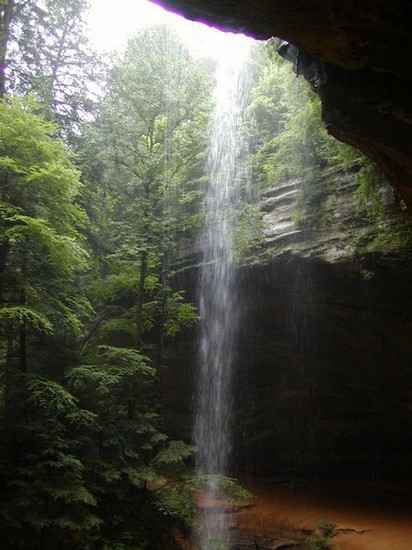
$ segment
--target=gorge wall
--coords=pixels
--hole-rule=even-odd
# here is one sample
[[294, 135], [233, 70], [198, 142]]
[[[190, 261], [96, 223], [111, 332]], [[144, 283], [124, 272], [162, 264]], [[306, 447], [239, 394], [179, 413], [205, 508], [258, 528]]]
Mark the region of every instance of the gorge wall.
[[[280, 475], [310, 477], [364, 477], [375, 480], [408, 478], [412, 452], [412, 375], [411, 371], [412, 281], [411, 244], [402, 239], [408, 232], [396, 214], [392, 220], [374, 222], [366, 215], [359, 215], [353, 207], [353, 177], [349, 174], [324, 173], [313, 181], [293, 179], [265, 192], [266, 243], [262, 250], [239, 268], [238, 300], [242, 303], [244, 315], [236, 393], [234, 470]], [[159, 4], [196, 20], [263, 39], [277, 36], [296, 47], [295, 65], [322, 99], [322, 117], [330, 134], [362, 151], [375, 160], [395, 190], [395, 199], [412, 209], [412, 4], [403, 0], [376, 1], [265, 0], [155, 0]], [[196, 354], [195, 333], [186, 333], [168, 349], [170, 369], [163, 379], [168, 425], [178, 437], [189, 438], [191, 427], [192, 386]], [[179, 280], [194, 301], [197, 280], [196, 249], [183, 252]], [[295, 206], [306, 196], [306, 204], [297, 214]]]
[[192, 19], [198, 20], [229, 30], [244, 32], [257, 38], [266, 39], [275, 36], [294, 44], [300, 51], [300, 69], [322, 100], [324, 121], [329, 132], [340, 140], [356, 147], [374, 159], [405, 203], [408, 209], [412, 211], [412, 97], [410, 93], [412, 86], [412, 4], [404, 0], [385, 1], [381, 0], [346, 1], [332, 0], [328, 2], [316, 0], [212, 0], [155, 0], [161, 5]]
[[[242, 305], [243, 317], [239, 346], [236, 385], [234, 470], [294, 477], [365, 477], [369, 479], [399, 479], [409, 471], [412, 449], [412, 371], [410, 366], [412, 317], [412, 256], [409, 247], [398, 242], [398, 220], [394, 214], [376, 223], [354, 206], [355, 167], [345, 172], [338, 168], [329, 168], [307, 178], [294, 178], [266, 191], [262, 197], [266, 223], [266, 240], [264, 246], [239, 267], [238, 303]], [[197, 343], [194, 332], [186, 332], [168, 347], [169, 370], [163, 376], [165, 410], [170, 430], [175, 436], [190, 440], [193, 387]], [[189, 298], [196, 301], [197, 269], [195, 248], [183, 250], [179, 286], [186, 288]], [[311, 190], [310, 201], [302, 202], [307, 185]], [[381, 189], [387, 201], [392, 201], [390, 190]]]

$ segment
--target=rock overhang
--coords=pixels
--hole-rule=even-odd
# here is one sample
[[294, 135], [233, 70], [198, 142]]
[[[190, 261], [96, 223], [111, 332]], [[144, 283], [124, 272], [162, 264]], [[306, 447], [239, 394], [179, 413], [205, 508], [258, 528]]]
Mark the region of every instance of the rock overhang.
[[408, 210], [412, 212], [412, 94], [412, 3], [401, 0], [389, 2], [381, 0], [349, 0], [343, 3], [339, 0], [324, 1], [311, 0], [155, 0], [155, 3], [193, 20], [197, 20], [222, 29], [244, 33], [259, 39], [267, 39], [273, 36], [286, 40], [298, 48], [308, 62], [301, 72], [310, 80], [310, 66], [314, 64], [327, 76], [320, 84], [312, 85], [322, 100], [323, 118], [329, 133], [338, 139], [359, 149], [375, 161], [404, 202]]

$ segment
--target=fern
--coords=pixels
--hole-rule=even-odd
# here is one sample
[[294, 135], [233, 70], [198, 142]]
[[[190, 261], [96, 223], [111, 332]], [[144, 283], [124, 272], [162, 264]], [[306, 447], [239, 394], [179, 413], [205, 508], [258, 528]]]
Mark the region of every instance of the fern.
[[153, 461], [157, 465], [173, 465], [183, 463], [181, 462], [193, 455], [195, 451], [195, 447], [187, 444], [181, 441], [171, 441], [166, 448], [160, 450]]

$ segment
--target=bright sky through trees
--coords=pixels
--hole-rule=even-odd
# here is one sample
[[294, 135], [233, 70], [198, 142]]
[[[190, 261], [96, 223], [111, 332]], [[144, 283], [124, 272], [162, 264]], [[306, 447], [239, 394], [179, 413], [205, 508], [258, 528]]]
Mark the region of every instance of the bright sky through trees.
[[116, 0], [115, 10], [113, 7], [113, 0], [90, 0], [91, 8], [87, 18], [90, 31], [90, 38], [94, 47], [100, 51], [123, 50], [129, 38], [145, 27], [157, 24], [167, 24], [177, 31], [184, 42], [194, 53], [200, 56], [221, 56], [224, 51], [228, 56], [233, 49], [238, 49], [246, 40], [243, 35], [234, 35], [230, 33], [224, 33], [215, 29], [202, 24], [189, 21], [177, 15], [167, 11], [147, 0]]

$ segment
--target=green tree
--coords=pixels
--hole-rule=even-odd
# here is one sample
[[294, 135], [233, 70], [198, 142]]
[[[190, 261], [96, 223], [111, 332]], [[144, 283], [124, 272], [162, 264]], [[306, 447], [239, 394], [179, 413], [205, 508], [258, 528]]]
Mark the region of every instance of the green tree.
[[[354, 159], [357, 155], [351, 147], [342, 144], [327, 134], [321, 119], [321, 105], [318, 97], [311, 89], [308, 83], [294, 75], [291, 64], [272, 51], [273, 46], [269, 45], [269, 55], [259, 52], [256, 70], [258, 77], [252, 91], [252, 99], [249, 110], [253, 122], [251, 128], [254, 138], [253, 164], [256, 180], [264, 187], [271, 186], [288, 177], [303, 175], [314, 168]], [[261, 50], [263, 46], [256, 46]]]
[[[0, 425], [2, 442], [1, 465], [1, 484], [5, 488], [0, 513], [6, 529], [5, 537], [10, 547], [37, 548], [52, 535], [58, 540], [69, 530], [87, 531], [97, 524], [92, 510], [95, 504], [82, 479], [83, 467], [73, 453], [77, 443], [68, 435], [81, 416], [73, 399], [57, 381], [61, 381], [73, 355], [69, 350], [77, 340], [82, 324], [91, 315], [91, 308], [77, 281], [77, 276], [87, 260], [79, 229], [85, 222], [84, 214], [75, 201], [80, 189], [79, 172], [73, 167], [67, 150], [61, 141], [54, 139], [55, 125], [34, 114], [36, 105], [31, 102], [15, 99], [0, 102], [0, 242], [1, 258], [0, 359], [1, 408]], [[36, 536], [29, 537], [31, 529]]]
[[[82, 407], [95, 413], [99, 427], [93, 438], [86, 441], [87, 467], [104, 521], [102, 535], [108, 546], [148, 538], [133, 525], [137, 516], [142, 525], [164, 518], [175, 518], [176, 507], [182, 512], [191, 508], [190, 499], [178, 506], [175, 499], [166, 497], [188, 477], [183, 462], [194, 452], [191, 447], [181, 442], [170, 441], [163, 431], [156, 389], [158, 368], [162, 362], [162, 343], [164, 336], [173, 337], [185, 326], [191, 326], [198, 318], [194, 306], [185, 302], [183, 292], [172, 288], [171, 259], [176, 257], [179, 238], [196, 223], [198, 213], [192, 204], [199, 195], [198, 189], [206, 147], [211, 84], [203, 64], [194, 62], [176, 36], [164, 27], [145, 30], [130, 42], [124, 58], [115, 64], [110, 75], [108, 92], [96, 121], [88, 127], [82, 152], [86, 176], [90, 181], [88, 192], [93, 201], [86, 206], [92, 221], [91, 239], [95, 257], [95, 277], [90, 279], [90, 295], [97, 314], [83, 340], [81, 366], [72, 368], [68, 379]], [[162, 521], [154, 530], [161, 531]], [[147, 546], [155, 548], [153, 540]]]
[[98, 502], [100, 516], [103, 520], [102, 535], [105, 539], [121, 541], [127, 532], [134, 532], [134, 539], [142, 537], [142, 529], [139, 524], [144, 516], [155, 509], [157, 501], [160, 497], [165, 480], [180, 480], [186, 473], [182, 462], [193, 453], [193, 447], [177, 441], [170, 441], [161, 428], [161, 418], [158, 411], [155, 388], [157, 373], [150, 360], [135, 349], [109, 346], [100, 346], [87, 356], [88, 363], [71, 369], [69, 379], [73, 391], [82, 406], [91, 412], [95, 419], [95, 428], [89, 437], [83, 438], [82, 456], [91, 489]]
[[5, 0], [0, 3], [0, 99], [3, 98], [6, 91], [6, 64], [11, 34], [11, 28], [12, 12], [14, 0]]
[[[79, 408], [74, 397], [58, 383], [33, 375], [19, 375], [21, 386], [24, 381], [25, 391], [24, 408], [21, 402], [15, 408], [12, 427], [3, 431], [0, 457], [2, 469], [2, 499], [0, 507], [0, 516], [3, 528], [2, 543], [4, 548], [32, 549], [47, 548], [86, 548], [89, 537], [97, 534], [101, 521], [96, 513], [97, 502], [85, 483], [85, 468], [80, 458], [78, 435], [95, 426], [95, 420], [92, 414]], [[19, 397], [15, 392], [14, 399]]]
[[[76, 298], [70, 292], [70, 285], [74, 285], [77, 271], [84, 265], [86, 254], [82, 246], [79, 229], [85, 222], [84, 213], [74, 201], [80, 190], [79, 172], [73, 167], [64, 145], [52, 137], [56, 126], [31, 113], [35, 106], [30, 103], [14, 100], [0, 103], [0, 215], [0, 263], [1, 279], [0, 288], [3, 306], [2, 317], [8, 321], [12, 331], [20, 332], [20, 339], [25, 333], [24, 326], [30, 323], [33, 330], [42, 328], [42, 332], [51, 332], [57, 327], [77, 331], [80, 323], [76, 313], [83, 307], [88, 307], [84, 300], [79, 299], [80, 307], [76, 306]], [[30, 322], [33, 310], [44, 319], [43, 324]], [[24, 359], [23, 345], [20, 340], [20, 354], [21, 369], [26, 370], [22, 363]], [[65, 286], [60, 285], [64, 278]]]
[[85, 24], [83, 17], [88, 5], [85, 0], [10, 0], [0, 9], [0, 31], [2, 28], [4, 65], [7, 69], [4, 74], [3, 87], [10, 94], [33, 94], [42, 109], [42, 114], [58, 123], [60, 134], [66, 137], [78, 137], [80, 123], [91, 114], [94, 108], [96, 92], [102, 71], [97, 55], [91, 51], [86, 35]]
[[[198, 194], [196, 187], [200, 177], [207, 139], [208, 112], [210, 105], [210, 82], [201, 64], [194, 62], [176, 36], [163, 26], [143, 31], [130, 42], [123, 60], [113, 68], [110, 80], [110, 88], [97, 121], [90, 129], [89, 140], [94, 153], [88, 152], [88, 157], [94, 157], [99, 164], [99, 185], [104, 192], [111, 211], [106, 213], [110, 221], [106, 234], [112, 250], [106, 262], [107, 273], [101, 289], [104, 301], [111, 300], [112, 305], [126, 299], [134, 306], [123, 308], [122, 327], [133, 333], [135, 348], [142, 349], [143, 334], [153, 328], [155, 319], [163, 319], [163, 328], [170, 333], [177, 332], [178, 325], [191, 324], [195, 319], [193, 308], [183, 303], [182, 294], [173, 294], [170, 290], [168, 267], [171, 257], [177, 253], [177, 236], [192, 226], [197, 217], [191, 205]], [[118, 320], [113, 327], [120, 328]]]

